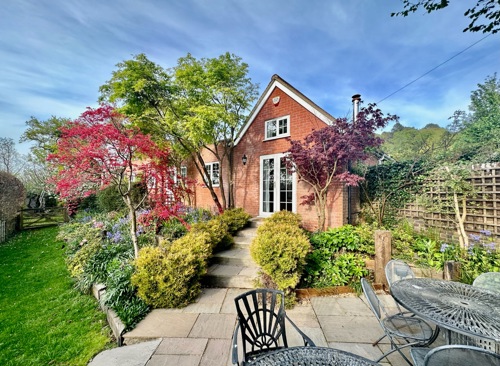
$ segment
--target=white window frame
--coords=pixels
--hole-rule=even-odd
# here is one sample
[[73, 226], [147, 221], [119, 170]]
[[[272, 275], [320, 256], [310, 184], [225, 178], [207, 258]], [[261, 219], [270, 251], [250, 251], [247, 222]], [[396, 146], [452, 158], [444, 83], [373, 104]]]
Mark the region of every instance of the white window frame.
[[[264, 136], [265, 136], [264, 140], [272, 140], [287, 137], [291, 136], [290, 135], [290, 117], [289, 115], [285, 115], [280, 117], [265, 121], [265, 127]], [[269, 125], [272, 123], [276, 123], [276, 136], [268, 136]], [[280, 128], [279, 124], [283, 121], [286, 121], [286, 132], [284, 133], [280, 133]]]
[[180, 168], [180, 177], [184, 179], [187, 178], [187, 166], [182, 165]]
[[[213, 187], [219, 187], [220, 181], [220, 163], [218, 162], [212, 162], [208, 163], [205, 163], [205, 167], [208, 173], [208, 177], [206, 177], [212, 184]], [[213, 170], [214, 165], [217, 165], [217, 172], [218, 170], [217, 180], [215, 183], [214, 179], [214, 174], [213, 176], [214, 168]]]

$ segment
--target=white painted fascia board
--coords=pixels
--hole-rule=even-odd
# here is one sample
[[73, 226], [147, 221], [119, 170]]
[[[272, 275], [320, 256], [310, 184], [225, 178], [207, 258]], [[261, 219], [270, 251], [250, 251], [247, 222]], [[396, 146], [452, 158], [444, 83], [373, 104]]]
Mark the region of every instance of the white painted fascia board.
[[271, 84], [263, 98], [261, 98], [260, 103], [249, 118], [245, 126], [236, 140], [234, 145], [237, 145], [248, 129], [264, 105], [275, 88], [278, 87], [294, 100], [315, 116], [328, 125], [331, 125], [332, 121], [329, 117], [319, 111], [308, 103], [289, 88], [278, 80], [274, 80], [272, 84]]

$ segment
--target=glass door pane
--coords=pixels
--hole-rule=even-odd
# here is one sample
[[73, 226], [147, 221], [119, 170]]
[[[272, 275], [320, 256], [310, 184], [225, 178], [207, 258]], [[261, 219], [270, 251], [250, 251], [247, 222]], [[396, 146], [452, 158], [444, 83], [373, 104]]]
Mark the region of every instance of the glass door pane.
[[275, 162], [273, 157], [269, 159], [263, 159], [263, 192], [262, 196], [263, 202], [263, 212], [268, 213], [274, 213], [275, 193], [274, 177], [275, 173], [274, 170]]
[[286, 169], [285, 162], [285, 158], [279, 158], [280, 166], [280, 179], [279, 202], [279, 210], [293, 211], [293, 200], [293, 185], [292, 174]]

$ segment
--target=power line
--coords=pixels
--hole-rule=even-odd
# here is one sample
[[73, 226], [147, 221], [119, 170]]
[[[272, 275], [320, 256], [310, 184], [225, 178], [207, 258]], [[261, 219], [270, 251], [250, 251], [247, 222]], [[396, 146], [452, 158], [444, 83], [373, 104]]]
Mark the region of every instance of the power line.
[[382, 102], [414, 83], [435, 70], [458, 56], [482, 41], [493, 34], [490, 33], [469, 46], [443, 62], [431, 69], [412, 81], [390, 94], [375, 104], [378, 104]]

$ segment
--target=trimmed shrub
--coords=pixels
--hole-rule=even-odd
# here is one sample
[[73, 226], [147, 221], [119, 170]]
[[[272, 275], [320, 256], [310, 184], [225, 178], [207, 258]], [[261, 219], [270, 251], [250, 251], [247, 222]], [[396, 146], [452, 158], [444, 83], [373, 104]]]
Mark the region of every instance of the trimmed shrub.
[[232, 236], [228, 233], [228, 227], [227, 223], [223, 221], [218, 217], [217, 217], [207, 222], [194, 224], [191, 228], [190, 233], [197, 234], [207, 233], [209, 236], [209, 243], [213, 252], [221, 251], [230, 247], [234, 244], [234, 240]]
[[290, 223], [296, 221], [286, 219], [282, 221], [280, 219], [275, 221], [266, 219], [265, 223], [258, 228], [257, 232], [257, 236], [252, 243], [250, 249], [252, 257], [258, 265], [262, 268], [263, 272], [270, 276], [279, 289], [287, 291], [296, 287], [301, 277], [306, 261], [306, 255], [311, 249], [308, 238], [303, 229]]
[[138, 258], [135, 263], [136, 270], [131, 279], [133, 285], [137, 287], [138, 296], [147, 304], [155, 308], [176, 308], [186, 306], [198, 296], [201, 290], [200, 280], [207, 270], [207, 262], [212, 253], [210, 239], [210, 235], [206, 233], [195, 233], [191, 232], [183, 237], [174, 241], [168, 250], [161, 247], [147, 247], [140, 250]]
[[234, 208], [236, 209], [231, 209], [224, 211], [224, 213], [217, 217], [222, 221], [227, 224], [229, 234], [234, 235], [239, 230], [243, 229], [248, 223], [251, 217], [251, 215], [247, 213], [241, 208]]
[[301, 227], [302, 219], [300, 215], [289, 211], [280, 211], [275, 213], [271, 216], [265, 219], [265, 220], [262, 226], [269, 225], [269, 226], [273, 226], [274, 224], [278, 224], [285, 223], [294, 226]]

